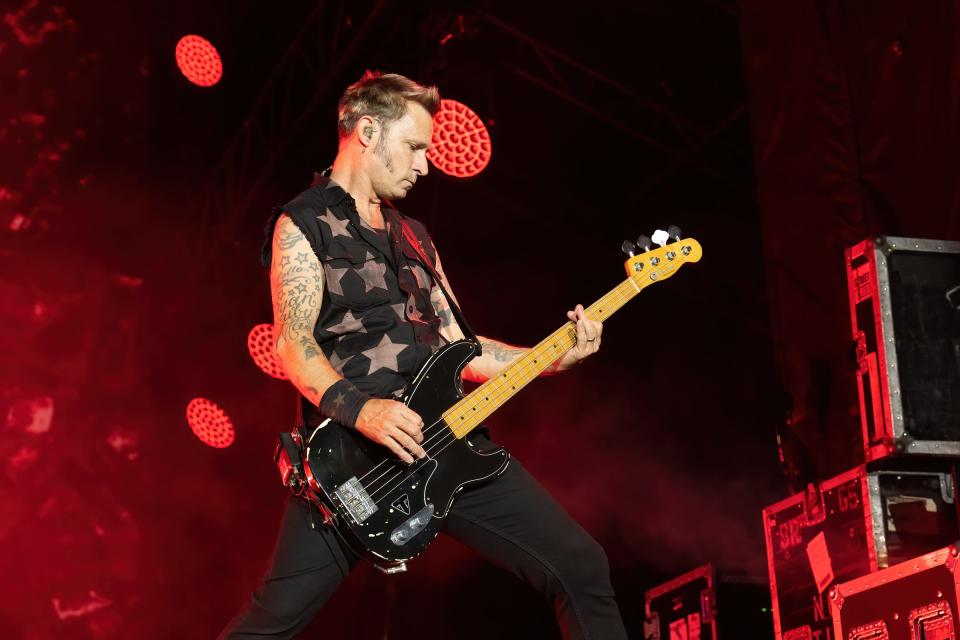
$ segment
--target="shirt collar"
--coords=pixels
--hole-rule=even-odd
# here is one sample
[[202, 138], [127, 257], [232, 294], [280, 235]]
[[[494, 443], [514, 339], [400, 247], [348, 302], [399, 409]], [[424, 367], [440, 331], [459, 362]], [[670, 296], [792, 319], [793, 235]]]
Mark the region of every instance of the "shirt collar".
[[[330, 168], [320, 173], [315, 173], [311, 187], [318, 190], [325, 206], [329, 208], [345, 203], [345, 208], [339, 209], [338, 215], [345, 215], [359, 234], [365, 241], [378, 249], [391, 263], [395, 263], [396, 259], [392, 251], [389, 233], [386, 239], [362, 223], [356, 208], [354, 198], [329, 177]], [[387, 229], [394, 229], [396, 225], [393, 216], [399, 213], [394, 209], [382, 206], [382, 211], [386, 220], [391, 223]]]
[[[329, 177], [331, 167], [322, 172], [313, 174], [313, 179], [311, 187], [318, 188], [322, 193], [327, 206], [333, 206], [338, 204], [349, 197], [352, 201], [352, 197], [338, 184]], [[381, 204], [381, 209], [384, 213], [389, 212], [392, 214], [399, 215], [399, 211], [389, 200], [384, 200]]]
[[315, 173], [311, 187], [318, 189], [322, 193], [325, 203], [329, 206], [333, 206], [341, 203], [348, 195], [346, 191], [339, 185], [328, 177], [327, 171], [320, 173]]

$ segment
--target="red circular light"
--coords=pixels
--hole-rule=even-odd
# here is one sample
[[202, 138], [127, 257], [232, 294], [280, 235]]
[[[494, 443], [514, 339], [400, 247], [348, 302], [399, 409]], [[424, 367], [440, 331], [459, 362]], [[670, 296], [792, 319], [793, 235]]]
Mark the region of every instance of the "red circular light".
[[443, 99], [439, 108], [434, 117], [434, 129], [431, 148], [428, 153], [428, 158], [439, 170], [449, 175], [462, 178], [474, 176], [480, 173], [489, 163], [492, 152], [491, 140], [486, 127], [477, 114], [464, 104], [454, 100]]
[[217, 50], [211, 42], [201, 36], [193, 35], [188, 35], [181, 38], [176, 46], [175, 53], [177, 65], [185, 77], [191, 82], [203, 87], [213, 86], [221, 79], [223, 69], [221, 59]]
[[187, 422], [195, 435], [203, 442], [209, 446], [217, 448], [224, 448], [230, 446], [236, 437], [232, 422], [226, 412], [210, 400], [203, 398], [195, 398], [188, 403], [186, 411]]
[[258, 367], [267, 374], [278, 379], [289, 379], [274, 351], [274, 337], [272, 324], [260, 324], [253, 327], [248, 335], [247, 344], [249, 353]]

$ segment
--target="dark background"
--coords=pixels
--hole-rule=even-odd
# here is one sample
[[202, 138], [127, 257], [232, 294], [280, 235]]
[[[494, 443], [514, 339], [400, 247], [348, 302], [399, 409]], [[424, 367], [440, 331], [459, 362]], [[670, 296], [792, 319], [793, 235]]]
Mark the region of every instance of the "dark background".
[[[952, 2], [725, 2], [721, 0], [587, 3], [447, 2], [100, 3], [33, 0], [0, 5], [0, 293], [2, 297], [0, 536], [0, 636], [7, 638], [213, 637], [247, 597], [265, 568], [285, 495], [270, 459], [276, 435], [294, 418], [292, 388], [261, 373], [245, 350], [248, 331], [271, 318], [266, 277], [257, 260], [269, 207], [287, 201], [330, 163], [336, 150], [335, 106], [341, 90], [368, 68], [405, 73], [472, 107], [487, 124], [493, 140], [492, 162], [479, 177], [456, 181], [433, 170], [400, 207], [429, 226], [466, 315], [479, 333], [517, 344], [531, 345], [558, 326], [576, 302], [590, 303], [622, 279], [621, 241], [675, 223], [704, 246], [704, 259], [644, 294], [606, 323], [602, 353], [568, 374], [539, 381], [489, 421], [495, 434], [607, 549], [622, 612], [632, 637], [642, 635], [643, 591], [707, 560], [736, 574], [766, 576], [760, 509], [789, 494], [776, 447], [780, 433], [792, 484], [839, 473], [860, 461], [842, 250], [878, 233], [957, 238], [957, 4]], [[389, 578], [361, 565], [320, 615], [311, 632], [357, 638], [538, 638], [558, 635], [548, 606], [516, 579], [444, 537], [404, 575]], [[224, 59], [224, 78], [213, 88], [195, 87], [178, 72], [173, 53], [178, 38], [192, 32], [211, 39]], [[200, 395], [219, 403], [235, 422], [236, 442], [225, 450], [207, 447], [194, 436], [183, 417], [187, 401]], [[52, 409], [49, 430], [27, 427]]]

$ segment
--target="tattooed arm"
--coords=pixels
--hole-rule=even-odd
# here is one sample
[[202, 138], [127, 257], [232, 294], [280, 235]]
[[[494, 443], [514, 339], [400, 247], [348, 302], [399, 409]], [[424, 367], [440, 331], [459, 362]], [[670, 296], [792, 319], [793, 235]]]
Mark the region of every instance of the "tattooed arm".
[[[305, 236], [287, 214], [283, 214], [276, 223], [272, 245], [271, 286], [274, 314], [275, 351], [291, 381], [308, 400], [319, 407], [326, 391], [344, 378], [331, 366], [312, 335], [321, 309], [324, 281], [323, 268]], [[423, 422], [419, 415], [401, 403], [387, 399], [372, 398], [365, 400], [353, 426], [366, 437], [388, 448], [407, 463], [426, 455], [421, 446]]]
[[283, 214], [276, 223], [272, 247], [272, 260], [270, 276], [274, 315], [275, 351], [291, 381], [305, 397], [318, 407], [325, 389], [342, 379], [321, 351], [313, 335], [313, 330], [319, 316], [323, 294], [323, 270], [307, 239], [288, 215]]
[[[519, 357], [530, 349], [510, 345], [487, 337], [477, 336], [482, 346], [482, 355], [471, 360], [463, 370], [463, 377], [468, 380], [481, 383], [496, 376]], [[569, 320], [577, 322], [577, 333], [578, 341], [575, 347], [549, 366], [541, 375], [551, 375], [570, 368], [599, 349], [602, 324], [585, 318], [583, 307], [578, 304], [575, 310], [566, 312]], [[445, 296], [438, 286], [434, 285], [431, 292], [431, 302], [441, 322], [440, 334], [447, 340], [451, 342], [465, 337], [455, 318]], [[437, 256], [436, 269], [443, 279], [447, 289], [459, 304], [442, 269], [442, 264]]]

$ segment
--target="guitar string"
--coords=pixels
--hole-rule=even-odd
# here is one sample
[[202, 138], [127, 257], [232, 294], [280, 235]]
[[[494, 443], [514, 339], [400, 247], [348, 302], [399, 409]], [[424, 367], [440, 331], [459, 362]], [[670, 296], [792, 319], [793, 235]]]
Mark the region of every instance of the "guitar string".
[[[640, 291], [636, 288], [630, 289], [624, 286], [628, 282], [625, 281], [609, 292], [599, 300], [591, 307], [599, 303], [620, 303], [607, 316], [607, 317], [620, 308]], [[398, 474], [387, 480], [376, 490], [370, 490], [374, 483], [388, 473], [390, 469], [383, 473], [364, 487], [373, 499], [375, 495], [381, 493], [385, 486], [395, 482], [399, 476], [407, 475], [398, 483], [393, 485], [387, 492], [388, 493], [404, 482], [408, 478], [412, 475], [412, 472], [407, 473], [407, 470], [401, 469]], [[452, 436], [456, 440], [456, 433], [451, 427], [446, 431], [442, 430], [438, 433], [431, 437], [431, 441], [439, 435], [442, 440], [438, 443], [433, 443], [432, 449], [436, 449], [437, 444], [443, 447], [431, 455], [428, 452], [428, 456], [435, 457], [448, 447], [453, 442], [448, 442]], [[505, 386], [501, 383], [500, 387], [488, 396], [494, 396], [495, 403], [505, 396], [509, 399], [516, 391], [515, 385], [508, 391]], [[535, 368], [531, 366], [538, 359], [527, 357], [525, 362], [518, 367], [516, 371], [524, 374], [528, 374], [530, 369]], [[568, 323], [553, 333], [556, 334], [562, 334], [557, 338], [563, 338], [570, 339], [569, 333], [572, 323]], [[441, 423], [443, 419], [441, 419], [432, 424], [430, 428]], [[524, 386], [533, 380], [535, 376], [527, 380], [523, 385]], [[573, 336], [574, 343], [563, 352], [575, 346], [575, 336]], [[566, 330], [568, 335], [563, 337], [562, 333]], [[494, 411], [499, 407], [501, 403], [495, 405]], [[540, 349], [542, 350], [549, 345], [543, 345]], [[384, 498], [374, 500], [377, 503]], [[472, 431], [476, 425], [466, 432]], [[448, 437], [441, 437], [446, 433]], [[550, 340], [549, 336], [546, 340]]]
[[[431, 435], [422, 445], [425, 450], [430, 455], [427, 449], [437, 443], [433, 441], [438, 437], [442, 438], [439, 444], [443, 444], [447, 440], [442, 437], [446, 434], [453, 434], [452, 430], [449, 426], [444, 424], [444, 419], [442, 417], [423, 430], [424, 434], [439, 426], [440, 428], [437, 432]], [[373, 485], [385, 475], [392, 470], [396, 470], [396, 461], [390, 460], [386, 460], [375, 467], [361, 478], [361, 481], [382, 465], [389, 462], [390, 464], [387, 470], [382, 473], [367, 484], [363, 485], [365, 490], [372, 494], [379, 493], [382, 488], [388, 484], [396, 480], [397, 476], [387, 479], [381, 487], [377, 489], [372, 489]], [[485, 394], [485, 398], [494, 397], [494, 403], [498, 407], [503, 403], [498, 403], [501, 398], [513, 394], [508, 394], [506, 386], [501, 383], [501, 385], [490, 385], [496, 390]], [[515, 369], [516, 372], [528, 373], [523, 369], [529, 369], [530, 359]], [[398, 475], [403, 475], [406, 470], [400, 469]], [[442, 428], [447, 426], [447, 430]]]
[[[441, 429], [430, 437], [423, 445], [425, 450], [430, 457], [429, 447], [435, 450], [437, 445], [445, 445], [448, 438], [443, 436], [456, 436], [455, 432], [447, 425], [443, 423], [444, 419], [442, 417], [430, 425], [427, 430], [433, 429], [436, 425], [440, 425]], [[501, 382], [499, 385], [495, 384], [490, 387], [494, 390], [483, 395], [488, 402], [490, 398], [493, 398], [494, 410], [500, 406], [514, 394], [516, 385], [509, 389]], [[372, 489], [373, 485], [391, 470], [396, 468], [394, 461], [389, 461], [393, 463], [389, 469], [363, 487], [371, 494], [371, 498], [382, 491], [383, 487], [395, 481], [399, 475], [403, 475], [408, 471], [404, 469], [400, 469], [398, 474], [388, 479], [378, 489]], [[525, 361], [514, 370], [515, 377], [520, 377], [520, 374], [528, 375], [531, 369], [538, 368], [533, 366], [539, 358], [525, 357]], [[565, 329], [569, 331], [573, 324], [568, 324], [554, 332], [556, 334], [562, 334]], [[536, 378], [535, 376], [528, 379], [523, 385], [527, 384]], [[547, 345], [545, 345], [539, 349], [544, 350]], [[434, 442], [439, 436], [440, 442]], [[532, 353], [538, 348], [536, 347], [530, 352]], [[407, 478], [412, 474], [407, 473]], [[498, 376], [495, 380], [500, 380]], [[569, 346], [564, 352], [570, 348]], [[406, 479], [404, 478], [401, 483]]]
[[[383, 485], [376, 489], [368, 492], [375, 504], [379, 504], [386, 496], [376, 498], [376, 495], [383, 493], [385, 487], [392, 484], [386, 491], [387, 495], [390, 493], [414, 474], [401, 469], [398, 474], [385, 481]], [[621, 291], [621, 286], [619, 286], [597, 301], [602, 303], [613, 302], [619, 303], [607, 317], [617, 310], [638, 293], [637, 289]], [[448, 437], [441, 437], [440, 443], [435, 443], [431, 448], [436, 451], [431, 454], [427, 454], [432, 458], [436, 457], [452, 444], [456, 438], [456, 434], [451, 427], [446, 431], [442, 431], [431, 438], [432, 441], [437, 435], [443, 436], [445, 432]], [[503, 396], [512, 396], [516, 390], [514, 385], [508, 392], [505, 386], [501, 384], [500, 389], [488, 395], [495, 396], [495, 401], [497, 401]], [[527, 375], [535, 362], [536, 358], [529, 358], [516, 370]], [[564, 332], [567, 329], [567, 336], [560, 335], [558, 338], [563, 338], [570, 339], [569, 332], [570, 325], [566, 325], [556, 331], [555, 334]], [[389, 470], [382, 474], [368, 485], [370, 488], [378, 480], [389, 472]], [[535, 376], [527, 380], [523, 385], [524, 386], [535, 378]], [[573, 336], [574, 343], [563, 352], [575, 345], [575, 336]], [[399, 476], [405, 476], [397, 483], [396, 481]], [[466, 432], [472, 431], [476, 425]], [[440, 446], [440, 450], [436, 450], [436, 446]], [[496, 406], [494, 410], [500, 406], [501, 403]], [[440, 420], [434, 423], [434, 425], [438, 424]]]
[[[383, 493], [385, 486], [393, 484], [390, 488], [386, 490], [387, 494], [391, 493], [394, 489], [403, 484], [414, 473], [401, 469], [398, 474], [387, 480], [378, 489], [371, 491], [364, 487], [368, 492], [370, 499], [374, 501], [374, 504], [379, 504], [386, 496], [375, 498], [376, 495]], [[610, 298], [609, 302], [618, 302], [622, 303], [613, 311], [615, 312], [634, 296], [639, 292], [635, 289], [624, 292], [619, 291], [623, 283], [617, 287], [602, 298], [598, 302], [602, 301], [606, 298]], [[442, 447], [434, 453], [428, 452], [428, 458], [434, 458], [439, 455], [457, 439], [456, 434], [452, 428], [449, 427], [447, 437], [441, 437], [440, 443], [434, 443], [431, 448], [435, 449], [437, 445]], [[508, 392], [504, 384], [500, 390], [490, 394], [490, 396], [508, 396], [507, 399], [514, 394], [516, 388], [511, 388]], [[535, 368], [530, 365], [535, 361], [530, 357], [517, 370], [525, 373], [529, 373], [529, 369]], [[571, 326], [568, 324], [558, 330], [555, 333], [561, 332]], [[443, 421], [441, 419], [432, 424], [431, 428]], [[370, 483], [370, 486], [386, 473], [386, 472]], [[536, 378], [532, 377], [522, 386], [524, 386]], [[437, 435], [444, 436], [442, 429], [439, 433], [434, 435], [433, 438]], [[399, 482], [395, 482], [399, 476], [404, 476]], [[575, 341], [572, 346], [567, 348], [564, 353], [575, 345]], [[470, 429], [471, 431], [476, 425]]]
[[[395, 461], [387, 460], [379, 464], [361, 477], [360, 481], [365, 490], [370, 491], [374, 484], [395, 467]], [[536, 357], [532, 357], [537, 350], [549, 352], [549, 347], [557, 341], [553, 341], [553, 343], [545, 345], [534, 347], [531, 351], [525, 358], [525, 362], [512, 371], [518, 375], [512, 377], [520, 377], [519, 374], [528, 374], [532, 364], [536, 365], [543, 355]], [[491, 396], [494, 398], [495, 411], [503, 403], [499, 401], [506, 396], [511, 396], [510, 391], [515, 391], [515, 387], [507, 391], [505, 383], [500, 382], [499, 384], [495, 383], [490, 387], [495, 391], [484, 394], [487, 402]], [[606, 294], [597, 302], [605, 302], [605, 298], [616, 298], [616, 300], [609, 300], [609, 302], [621, 302], [621, 306], [632, 297], [630, 294], [636, 295], [636, 290], [631, 290], [626, 292], [628, 296], [618, 290], [625, 284], [621, 283], [618, 287]], [[432, 444], [436, 437], [445, 435], [442, 426], [443, 419], [442, 417], [424, 429], [422, 433], [427, 433], [437, 426], [441, 426], [441, 430], [429, 437], [422, 445], [425, 448]], [[572, 323], [568, 323], [561, 327], [542, 342], [549, 341], [552, 336], [556, 335], [558, 339], [566, 338], [569, 339], [569, 335], [565, 336], [562, 334], [569, 331], [576, 326]], [[390, 468], [385, 471], [365, 485], [361, 482], [381, 466], [387, 462], [391, 462]], [[563, 351], [564, 353], [574, 346], [572, 345]], [[387, 484], [395, 479], [395, 477], [386, 481]], [[524, 385], [532, 381], [531, 377]], [[500, 376], [494, 379], [499, 381]], [[400, 470], [401, 476], [404, 471]]]
[[[394, 463], [392, 460], [385, 460], [374, 467], [360, 478], [358, 479], [361, 483], [384, 464], [389, 462]], [[442, 426], [443, 418], [441, 417], [433, 423], [422, 430], [423, 435], [429, 434], [436, 426]], [[432, 441], [434, 437], [443, 434], [442, 430], [431, 435], [423, 442], [422, 447], [426, 448]], [[364, 488], [366, 489], [370, 487], [386, 473], [390, 471], [388, 468], [384, 473], [370, 481]], [[488, 393], [484, 395], [488, 401], [490, 396], [494, 396], [496, 400], [496, 396], [502, 395], [502, 391], [495, 393]], [[553, 333], [560, 333], [567, 325], [565, 325]], [[519, 366], [515, 371], [522, 371]], [[491, 389], [497, 386], [495, 385], [491, 385]], [[395, 464], [391, 464], [391, 467], [396, 465]]]
[[[634, 282], [632, 284], [632, 278], [628, 278], [602, 297], [595, 303], [591, 307], [603, 302], [617, 302], [620, 304], [611, 313], [611, 314], [617, 310], [639, 292]], [[394, 461], [385, 460], [374, 467], [361, 477], [359, 481], [365, 490], [391, 470], [389, 468], [376, 478], [370, 481], [369, 485], [362, 485], [363, 481], [383, 465]], [[443, 419], [442, 417], [429, 426], [424, 428], [422, 432], [425, 434], [437, 426], [442, 426]], [[548, 340], [554, 335], [562, 333], [566, 329], [572, 326], [572, 323], [568, 323], [557, 330], [544, 340]], [[427, 439], [424, 443], [425, 446], [431, 443], [432, 438], [438, 435], [443, 435], [443, 430]], [[502, 390], [494, 393], [488, 394], [488, 396], [504, 396], [504, 391]], [[632, 289], [625, 286], [627, 283], [631, 283]], [[500, 406], [501, 405], [497, 405], [494, 410]], [[536, 364], [536, 357], [533, 362]], [[394, 463], [389, 466], [394, 466]], [[623, 289], [626, 291], [619, 291]], [[522, 370], [518, 368], [517, 371]], [[609, 298], [611, 300], [605, 300]]]
[[[440, 427], [440, 430], [432, 434], [423, 442], [422, 446], [425, 450], [437, 436], [442, 436], [444, 432], [442, 428], [444, 419], [440, 417], [433, 423], [422, 430], [422, 433], [429, 434], [435, 427]], [[491, 389], [496, 389], [495, 391], [484, 394], [486, 402], [493, 396], [495, 404], [505, 393], [505, 386], [501, 383], [499, 386], [495, 384], [491, 385]], [[379, 467], [388, 462], [394, 463], [391, 467], [395, 466], [395, 461], [389, 460], [385, 460], [366, 473], [359, 479], [361, 483], [371, 474], [376, 471]], [[366, 490], [391, 470], [388, 468], [387, 470], [364, 486]], [[516, 372], [521, 372], [527, 363], [524, 364], [514, 370]], [[534, 362], [536, 365], [536, 358]]]
[[[617, 303], [616, 307], [606, 315], [609, 317], [618, 310], [627, 302], [638, 294], [642, 289], [636, 285], [632, 277], [630, 277], [598, 300], [591, 308], [603, 303], [605, 307], [609, 301]], [[395, 481], [397, 477], [406, 474], [400, 481], [387, 490], [388, 494], [407, 479], [412, 476], [413, 472], [406, 473], [406, 470], [401, 469], [398, 474], [389, 479], [379, 488], [371, 492], [368, 491], [372, 500], [377, 493], [382, 492], [385, 486]], [[447, 438], [442, 438], [439, 444], [443, 445], [441, 449], [432, 455], [428, 454], [431, 458], [436, 457], [452, 444], [452, 441], [447, 443], [450, 436], [456, 439], [456, 433], [448, 424], [449, 434]], [[524, 356], [526, 361], [517, 368], [516, 372], [529, 373], [526, 369], [532, 369], [531, 364], [537, 364], [537, 359]], [[494, 399], [499, 401], [499, 397], [507, 396], [507, 400], [515, 394], [506, 391], [505, 386], [501, 383], [499, 390], [488, 395], [493, 396], [499, 396]], [[555, 331], [551, 336], [567, 331], [567, 336], [561, 335], [557, 337], [570, 339], [569, 333], [570, 323]], [[364, 487], [365, 490], [378, 480], [389, 472], [389, 469], [375, 479], [368, 485]], [[680, 262], [672, 265], [671, 273], [681, 266], [685, 261]], [[573, 340], [573, 344], [565, 349], [564, 353], [575, 345], [576, 336], [574, 335]], [[428, 429], [442, 422], [443, 417], [433, 423]], [[533, 380], [537, 376], [534, 376], [522, 384], [521, 388]], [[442, 436], [445, 432], [443, 430], [431, 437], [431, 441], [437, 434]], [[531, 351], [534, 351], [539, 348], [542, 349], [549, 345], [538, 346]], [[381, 498], [373, 501], [376, 505], [385, 498]], [[632, 290], [625, 286], [628, 282], [633, 286]], [[511, 387], [510, 391], [514, 392], [518, 391], [515, 386]], [[478, 425], [473, 425], [464, 435], [472, 430]], [[501, 403], [495, 405], [494, 411], [502, 405]], [[374, 470], [386, 462], [385, 460], [376, 466]], [[540, 343], [550, 340], [550, 336]], [[368, 476], [370, 472], [364, 476], [364, 478]]]

